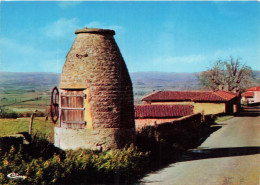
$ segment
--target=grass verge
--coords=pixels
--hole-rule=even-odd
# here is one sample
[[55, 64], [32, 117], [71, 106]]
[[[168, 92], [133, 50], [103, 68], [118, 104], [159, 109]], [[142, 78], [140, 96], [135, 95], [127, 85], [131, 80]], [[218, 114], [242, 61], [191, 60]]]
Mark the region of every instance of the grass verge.
[[215, 123], [220, 123], [228, 120], [233, 118], [235, 116], [231, 115], [224, 115], [226, 116], [221, 116], [216, 118]]

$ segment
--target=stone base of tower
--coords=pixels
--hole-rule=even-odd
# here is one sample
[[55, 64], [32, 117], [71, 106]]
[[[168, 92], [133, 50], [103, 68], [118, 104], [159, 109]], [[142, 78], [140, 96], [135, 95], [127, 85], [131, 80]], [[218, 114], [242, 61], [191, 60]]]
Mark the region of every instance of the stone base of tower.
[[129, 129], [107, 128], [103, 128], [91, 130], [89, 129], [72, 129], [56, 127], [54, 129], [54, 145], [64, 150], [73, 149], [71, 150], [84, 149], [101, 150], [106, 151], [112, 149], [117, 149], [125, 147], [125, 145], [129, 144], [134, 143], [135, 137], [135, 129]]

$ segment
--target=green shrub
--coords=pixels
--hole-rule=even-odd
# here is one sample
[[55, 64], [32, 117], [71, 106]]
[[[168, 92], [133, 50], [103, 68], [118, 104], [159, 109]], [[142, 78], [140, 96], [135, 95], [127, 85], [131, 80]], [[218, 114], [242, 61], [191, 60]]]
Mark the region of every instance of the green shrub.
[[18, 117], [24, 117], [24, 114], [22, 113], [18, 113]]
[[35, 113], [35, 117], [44, 117], [45, 115], [45, 113], [40, 111], [38, 111]]
[[15, 112], [7, 112], [3, 110], [2, 111], [0, 114], [0, 118], [17, 118], [18, 116], [19, 115]]
[[[49, 158], [44, 158], [41, 156], [34, 155], [34, 153], [29, 153], [25, 150], [16, 150], [13, 146], [9, 152], [1, 155], [0, 166], [0, 184], [73, 184], [82, 183], [86, 184], [95, 183], [105, 183], [126, 182], [130, 182], [136, 179], [147, 170], [149, 153], [140, 152], [137, 148], [132, 145], [121, 150], [112, 150], [108, 152], [103, 152], [87, 150], [80, 150], [74, 151], [70, 150], [66, 151], [66, 157], [64, 158], [56, 154]], [[14, 172], [28, 177], [25, 179], [11, 179], [6, 176], [10, 173]]]

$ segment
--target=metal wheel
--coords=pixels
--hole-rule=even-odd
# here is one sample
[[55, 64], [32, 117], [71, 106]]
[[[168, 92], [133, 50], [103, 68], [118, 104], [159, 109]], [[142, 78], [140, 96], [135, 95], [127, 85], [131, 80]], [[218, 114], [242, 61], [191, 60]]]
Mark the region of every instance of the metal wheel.
[[50, 111], [51, 119], [54, 124], [56, 124], [57, 120], [58, 122], [59, 116], [59, 91], [57, 87], [55, 86], [52, 91], [51, 96]]

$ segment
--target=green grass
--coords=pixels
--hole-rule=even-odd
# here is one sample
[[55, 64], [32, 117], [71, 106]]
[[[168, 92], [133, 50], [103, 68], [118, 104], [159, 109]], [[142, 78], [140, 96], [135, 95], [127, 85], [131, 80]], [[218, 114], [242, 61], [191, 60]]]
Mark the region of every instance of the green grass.
[[[15, 107], [17, 106], [11, 106], [9, 107], [10, 111], [22, 113], [27, 112], [32, 112], [36, 109], [34, 108], [28, 108], [30, 107], [25, 108], [21, 106], [22, 107], [17, 107], [19, 106]], [[39, 108], [36, 110], [44, 112], [46, 110], [44, 109], [39, 109]]]
[[214, 121], [217, 123], [220, 123], [228, 120], [233, 118], [235, 116], [231, 115], [225, 115], [227, 116], [216, 117], [218, 118]]
[[[19, 118], [17, 119], [0, 119], [0, 137], [2, 136], [14, 134], [18, 132], [29, 132], [30, 118]], [[33, 123], [33, 128], [32, 132], [33, 136], [37, 131], [37, 135], [44, 136], [42, 137], [46, 137], [52, 142], [53, 142], [54, 132], [54, 126], [55, 126], [50, 120], [46, 121], [45, 122], [45, 118], [41, 117], [35, 117]]]
[[46, 112], [46, 107], [47, 109], [48, 105], [34, 104], [36, 105], [30, 104], [18, 104], [9, 106], [8, 107], [9, 112], [14, 112], [21, 113], [28, 112], [32, 113], [35, 109], [42, 112]]

